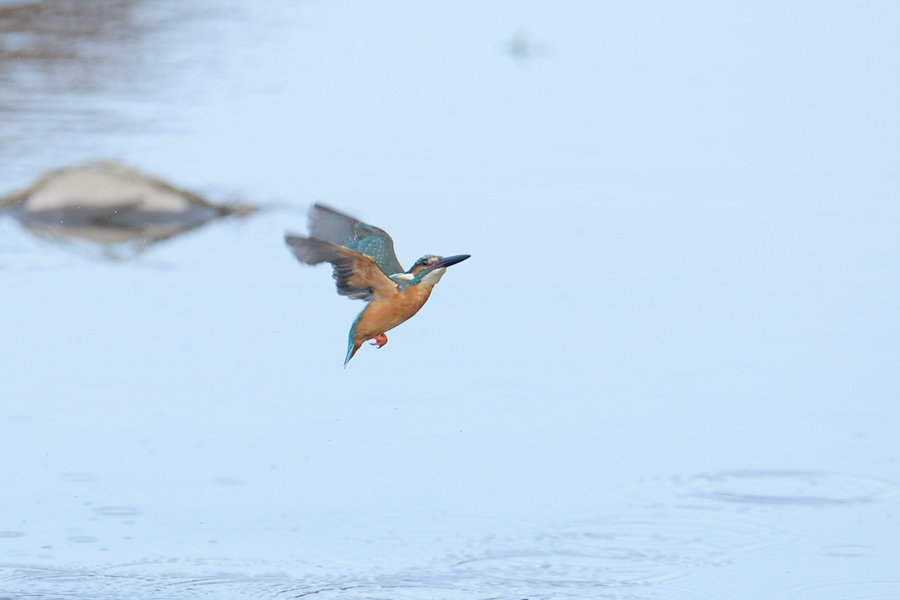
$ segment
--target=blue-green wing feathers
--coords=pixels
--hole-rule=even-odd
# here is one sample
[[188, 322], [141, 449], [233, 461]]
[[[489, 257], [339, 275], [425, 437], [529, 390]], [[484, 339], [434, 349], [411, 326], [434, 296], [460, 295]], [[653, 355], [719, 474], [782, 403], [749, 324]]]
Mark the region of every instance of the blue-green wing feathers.
[[382, 229], [372, 226], [317, 202], [309, 209], [308, 222], [310, 237], [330, 242], [353, 250], [372, 257], [383, 272], [388, 275], [405, 272], [395, 254], [392, 238]]

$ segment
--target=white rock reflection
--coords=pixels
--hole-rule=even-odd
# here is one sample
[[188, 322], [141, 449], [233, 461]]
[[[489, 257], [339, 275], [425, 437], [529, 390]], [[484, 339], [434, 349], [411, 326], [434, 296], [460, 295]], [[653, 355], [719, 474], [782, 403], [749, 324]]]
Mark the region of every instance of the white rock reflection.
[[0, 200], [0, 208], [37, 236], [66, 244], [85, 242], [98, 246], [106, 257], [117, 259], [133, 257], [157, 242], [188, 232], [216, 219], [232, 215], [246, 215], [256, 210], [248, 204], [214, 204], [191, 192], [180, 189], [131, 167], [114, 162], [103, 162], [52, 172], [42, 177], [27, 189]]

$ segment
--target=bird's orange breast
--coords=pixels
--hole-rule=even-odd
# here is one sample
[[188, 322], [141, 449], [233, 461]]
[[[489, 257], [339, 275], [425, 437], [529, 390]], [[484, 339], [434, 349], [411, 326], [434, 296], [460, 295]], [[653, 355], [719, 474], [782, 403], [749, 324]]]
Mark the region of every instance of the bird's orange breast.
[[416, 285], [407, 287], [405, 291], [399, 291], [394, 295], [387, 298], [373, 301], [366, 307], [357, 322], [354, 339], [364, 341], [396, 327], [416, 314], [427, 301], [432, 290], [432, 286]]

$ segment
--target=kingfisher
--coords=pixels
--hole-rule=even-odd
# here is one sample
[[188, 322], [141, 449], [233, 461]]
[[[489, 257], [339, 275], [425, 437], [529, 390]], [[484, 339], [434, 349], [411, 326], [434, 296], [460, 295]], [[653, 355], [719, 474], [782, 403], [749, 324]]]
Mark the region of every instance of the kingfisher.
[[332, 266], [338, 294], [368, 302], [352, 323], [349, 333], [348, 349], [344, 363], [344, 368], [366, 340], [372, 340], [372, 345], [381, 348], [388, 342], [385, 332], [396, 327], [414, 316], [428, 300], [433, 288], [443, 276], [447, 268], [468, 259], [471, 255], [456, 255], [447, 257], [428, 255], [419, 258], [409, 270], [403, 269], [395, 253], [392, 238], [382, 229], [375, 227], [320, 203], [315, 203], [308, 211], [309, 237], [289, 234], [284, 235], [286, 244], [300, 262], [310, 265], [317, 265], [328, 261]]

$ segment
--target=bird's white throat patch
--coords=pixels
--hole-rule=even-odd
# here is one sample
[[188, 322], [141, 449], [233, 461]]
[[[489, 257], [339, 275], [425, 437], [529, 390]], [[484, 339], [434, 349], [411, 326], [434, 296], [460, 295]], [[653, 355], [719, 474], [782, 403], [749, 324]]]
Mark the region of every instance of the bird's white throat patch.
[[437, 283], [441, 278], [445, 272], [447, 268], [438, 268], [433, 270], [428, 273], [423, 277], [422, 282], [427, 285], [433, 285]]

